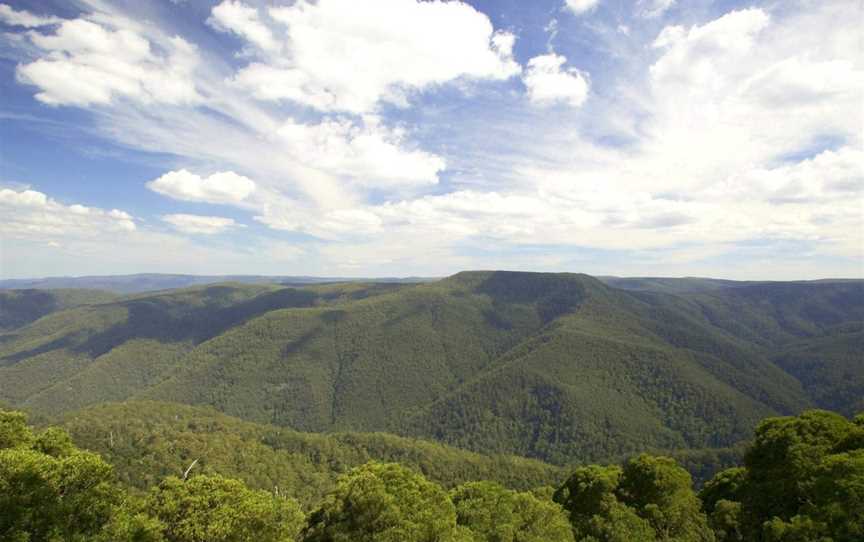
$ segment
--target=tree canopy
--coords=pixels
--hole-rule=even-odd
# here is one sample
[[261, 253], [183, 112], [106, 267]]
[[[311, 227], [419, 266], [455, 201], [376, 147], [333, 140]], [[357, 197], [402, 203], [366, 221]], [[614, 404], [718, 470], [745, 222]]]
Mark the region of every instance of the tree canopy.
[[633, 542], [858, 542], [864, 539], [864, 415], [850, 420], [828, 411], [807, 411], [798, 416], [765, 419], [757, 428], [755, 440], [747, 448], [743, 465], [720, 472], [696, 494], [690, 474], [672, 458], [646, 454], [634, 456], [619, 465], [583, 465], [556, 487], [540, 486], [531, 491], [512, 489], [490, 480], [467, 481], [448, 490], [408, 465], [371, 461], [338, 476], [335, 486], [306, 513], [293, 496], [300, 488], [275, 486], [270, 490], [249, 488], [245, 483], [213, 472], [166, 476], [146, 489], [125, 485], [100, 455], [79, 448], [62, 429], [52, 426], [38, 432], [27, 425], [24, 414], [0, 410], [0, 540], [14, 542]]

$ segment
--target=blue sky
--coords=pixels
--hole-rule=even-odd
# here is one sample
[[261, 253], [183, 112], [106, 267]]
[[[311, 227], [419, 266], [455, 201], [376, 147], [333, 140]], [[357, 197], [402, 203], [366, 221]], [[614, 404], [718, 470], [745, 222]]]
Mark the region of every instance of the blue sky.
[[781, 279], [864, 276], [864, 151], [862, 145], [864, 66], [858, 53], [860, 8], [850, 1], [568, 0], [445, 2], [324, 0], [319, 1], [43, 1], [0, 2], [0, 278], [148, 272], [369, 276], [446, 275], [466, 268], [585, 272], [595, 274]]

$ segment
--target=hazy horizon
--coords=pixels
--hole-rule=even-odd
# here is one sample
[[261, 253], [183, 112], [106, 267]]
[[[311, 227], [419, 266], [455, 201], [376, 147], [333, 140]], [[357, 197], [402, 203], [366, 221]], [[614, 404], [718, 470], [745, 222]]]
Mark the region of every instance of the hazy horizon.
[[72, 279], [103, 279], [148, 276], [210, 278], [258, 278], [269, 279], [302, 278], [321, 280], [345, 280], [388, 279], [405, 280], [409, 279], [428, 280], [440, 280], [462, 272], [501, 272], [567, 274], [583, 274], [600, 278], [631, 279], [693, 279], [738, 282], [807, 282], [830, 281], [864, 281], [864, 278], [847, 276], [828, 276], [812, 278], [792, 279], [757, 278], [747, 279], [737, 279], [715, 276], [672, 275], [660, 276], [607, 274], [597, 274], [585, 273], [577, 270], [543, 271], [504, 269], [464, 269], [441, 275], [372, 275], [296, 274], [287, 273], [279, 274], [236, 273], [224, 274], [198, 274], [194, 273], [150, 272], [118, 274], [70, 275], [49, 275], [8, 278], [0, 277], [0, 282], [21, 282]]

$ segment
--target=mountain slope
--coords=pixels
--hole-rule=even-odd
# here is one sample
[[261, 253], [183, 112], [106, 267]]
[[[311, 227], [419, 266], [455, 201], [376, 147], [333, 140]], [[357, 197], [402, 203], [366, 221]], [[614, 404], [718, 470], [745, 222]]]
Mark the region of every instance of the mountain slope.
[[[0, 400], [46, 414], [60, 413], [96, 403], [134, 398], [205, 405], [244, 419], [307, 431], [384, 431], [433, 439], [483, 452], [516, 453], [560, 463], [607, 458], [641, 449], [726, 447], [748, 437], [756, 420], [777, 413], [789, 413], [830, 400], [835, 377], [860, 377], [864, 368], [852, 361], [854, 342], [843, 352], [842, 371], [826, 371], [816, 388], [800, 367], [823, 364], [808, 357], [813, 349], [833, 349], [832, 334], [864, 321], [863, 282], [756, 284], [685, 294], [616, 290], [587, 275], [466, 271], [438, 282], [416, 285], [320, 285], [291, 288], [272, 285], [219, 285], [125, 298], [113, 303], [58, 312], [0, 338]], [[805, 358], [799, 361], [778, 357], [789, 350]]]
[[33, 289], [22, 289], [20, 290], [0, 290], [0, 332], [11, 331], [35, 321], [53, 312], [79, 306], [106, 303], [113, 300], [118, 296], [111, 293], [98, 290], [72, 289], [45, 290]]
[[120, 480], [130, 486], [143, 489], [158, 483], [164, 476], [180, 474], [196, 459], [195, 472], [199, 474], [215, 473], [242, 479], [253, 488], [289, 491], [308, 506], [320, 500], [325, 493], [334, 487], [337, 476], [371, 460], [390, 462], [395, 461], [419, 471], [431, 479], [448, 487], [474, 480], [493, 480], [515, 489], [526, 489], [559, 483], [566, 474], [564, 469], [529, 459], [500, 455], [482, 455], [430, 442], [379, 433], [349, 433], [319, 434], [303, 433], [273, 426], [250, 423], [220, 413], [212, 409], [159, 402], [130, 402], [105, 404], [73, 412], [63, 417], [62, 426], [79, 446], [99, 453], [114, 466]]

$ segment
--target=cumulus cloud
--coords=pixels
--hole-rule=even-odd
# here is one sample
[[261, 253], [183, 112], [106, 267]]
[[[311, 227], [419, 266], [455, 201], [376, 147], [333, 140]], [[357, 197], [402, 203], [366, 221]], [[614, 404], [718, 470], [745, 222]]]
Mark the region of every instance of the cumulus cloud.
[[0, 22], [13, 26], [21, 26], [29, 28], [35, 28], [60, 23], [62, 19], [51, 16], [38, 16], [24, 10], [19, 11], [6, 4], [0, 4]]
[[252, 195], [256, 188], [255, 182], [248, 178], [231, 171], [217, 172], [205, 177], [200, 176], [184, 169], [169, 172], [147, 183], [149, 189], [177, 200], [236, 205], [242, 203]]
[[[718, 183], [756, 168], [772, 169], [783, 156], [815, 154], [825, 149], [813, 146], [816, 137], [860, 145], [860, 101], [864, 72], [851, 54], [850, 37], [855, 33], [854, 24], [846, 20], [852, 13], [843, 14], [839, 4], [827, 3], [823, 9], [774, 19], [761, 9], [735, 10], [709, 22], [688, 27], [666, 26], [653, 43], [660, 54], [649, 70], [652, 121], [642, 126], [649, 137], [643, 141], [642, 176], [655, 182], [658, 190], [689, 192], [707, 184]], [[786, 45], [792, 34], [801, 46], [791, 53]]]
[[[483, 79], [506, 79], [519, 73], [520, 68], [512, 56], [514, 35], [494, 29], [487, 16], [462, 2], [421, 2], [402, 0], [384, 0], [372, 3], [362, 3], [346, 0], [299, 1], [290, 6], [269, 8], [268, 16], [278, 24], [267, 28], [254, 9], [232, 0], [227, 0], [213, 9], [213, 18], [219, 25], [245, 37], [251, 45], [261, 49], [261, 59], [239, 71], [234, 82], [260, 99], [273, 100], [288, 99], [325, 111], [339, 110], [360, 113], [374, 110], [381, 100], [399, 105], [406, 103], [406, 94], [460, 78]], [[285, 55], [267, 55], [276, 48], [268, 37], [281, 34]]]
[[770, 16], [760, 9], [752, 8], [747, 10], [733, 11], [704, 25], [697, 25], [687, 29], [681, 26], [668, 26], [663, 29], [654, 42], [654, 47], [665, 50], [664, 54], [650, 69], [652, 80], [657, 84], [675, 84], [692, 86], [697, 89], [705, 89], [714, 90], [721, 81], [730, 63], [753, 48], [757, 36], [770, 22]]
[[128, 213], [116, 209], [108, 210], [76, 204], [66, 205], [59, 202], [38, 191], [24, 190], [0, 189], [0, 208], [4, 217], [0, 224], [0, 236], [9, 239], [36, 239], [48, 242], [58, 237], [70, 238], [88, 238], [101, 236], [108, 232], [116, 235], [136, 231], [135, 221]]
[[588, 12], [596, 8], [599, 3], [599, 0], [565, 0], [565, 5], [569, 10], [575, 14], [580, 15], [584, 13]]
[[528, 91], [530, 102], [541, 105], [559, 103], [564, 103], [574, 107], [580, 107], [587, 99], [590, 85], [586, 74], [574, 68], [562, 68], [567, 60], [564, 56], [552, 53], [544, 55], [537, 56], [529, 60], [526, 71], [523, 76], [523, 81]]
[[[566, 254], [616, 251], [627, 266], [643, 260], [679, 275], [685, 262], [735, 261], [735, 268], [699, 268], [737, 274], [738, 261], [728, 255], [761, 247], [802, 247], [814, 254], [809, 272], [844, 275], [864, 254], [860, 112], [863, 79], [855, 5], [833, 0], [780, 9], [740, 9], [715, 18], [668, 26], [644, 39], [648, 29], [634, 26], [626, 41], [609, 25], [604, 38], [619, 45], [613, 65], [624, 72], [588, 74], [569, 68], [566, 56], [550, 52], [530, 60], [523, 74], [528, 100], [513, 92], [480, 92], [443, 106], [438, 99], [398, 117], [381, 103], [422, 104], [425, 92], [451, 81], [505, 78], [521, 72], [512, 57], [515, 36], [493, 28], [487, 17], [460, 3], [402, 1], [392, 15], [401, 23], [385, 25], [356, 12], [362, 3], [323, 0], [270, 9], [232, 0], [210, 14], [210, 25], [242, 40], [239, 72], [207, 49], [193, 73], [195, 89], [207, 99], [207, 108], [144, 99], [116, 82], [86, 81], [109, 90], [110, 107], [97, 107], [99, 128], [114, 141], [135, 148], [174, 154], [190, 164], [206, 164], [209, 173], [176, 170], [150, 182], [150, 189], [179, 200], [238, 205], [270, 228], [302, 232], [327, 240], [304, 252], [303, 265], [321, 255], [314, 272], [345, 261], [361, 272], [436, 273], [491, 265], [569, 267], [591, 265], [591, 259], [568, 260]], [[116, 19], [86, 15], [81, 18], [114, 35], [124, 29], [149, 43], [141, 58], [165, 59], [171, 43]], [[99, 49], [96, 44], [74, 45], [66, 41], [59, 55], [65, 61]], [[55, 43], [42, 41], [42, 61], [55, 61]], [[219, 178], [229, 174], [249, 182], [232, 183]], [[578, 67], [578, 53], [566, 50], [568, 59]], [[753, 263], [753, 274], [774, 272]], [[672, 4], [644, 1], [642, 9]], [[776, 269], [796, 274], [786, 260]], [[412, 17], [428, 21], [431, 36]], [[62, 33], [41, 30], [35, 34], [49, 38]], [[530, 107], [558, 103], [572, 108]], [[300, 250], [286, 244], [286, 258]], [[160, 247], [151, 234], [146, 246]], [[173, 235], [191, 243], [198, 238]]]
[[126, 28], [112, 29], [107, 23], [101, 24], [81, 18], [63, 21], [54, 33], [29, 32], [28, 36], [34, 46], [44, 52], [43, 58], [17, 66], [17, 77], [20, 82], [38, 87], [37, 100], [50, 105], [70, 105], [83, 106], [108, 104], [115, 98], [121, 97], [142, 103], [191, 104], [200, 101], [192, 75], [198, 62], [198, 55], [195, 47], [180, 37], [174, 37], [161, 44], [165, 51], [159, 54], [152, 48], [150, 42], [137, 32]]
[[362, 127], [347, 120], [330, 119], [314, 125], [305, 124], [288, 121], [277, 130], [278, 140], [297, 160], [346, 179], [355, 184], [381, 188], [404, 186], [434, 184], [438, 182], [438, 172], [445, 168], [445, 161], [438, 156], [419, 150], [408, 150], [402, 147], [405, 134], [403, 130], [386, 128], [373, 118], [367, 118]]
[[185, 214], [171, 214], [161, 216], [162, 220], [169, 224], [178, 231], [189, 234], [196, 234], [211, 235], [221, 233], [229, 229], [243, 226], [236, 223], [233, 219], [224, 217], [199, 215]]
[[208, 22], [212, 26], [218, 30], [232, 32], [247, 40], [256, 46], [266, 51], [278, 51], [280, 46], [268, 27], [260, 19], [257, 9], [246, 5], [239, 1], [233, 0], [226, 0], [212, 8], [212, 14]]

